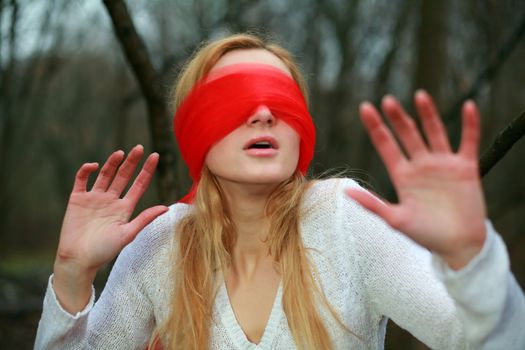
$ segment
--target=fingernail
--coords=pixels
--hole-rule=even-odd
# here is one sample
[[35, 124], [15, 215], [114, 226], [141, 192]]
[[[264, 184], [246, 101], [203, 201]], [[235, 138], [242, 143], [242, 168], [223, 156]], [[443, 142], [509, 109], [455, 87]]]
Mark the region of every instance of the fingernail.
[[420, 95], [422, 96], [427, 94], [425, 90], [423, 89], [417, 89], [415, 93], [416, 96]]
[[367, 101], [364, 101], [360, 103], [359, 108], [360, 111], [364, 109], [364, 108], [371, 107], [372, 105], [371, 103]]
[[469, 99], [465, 101], [464, 106], [468, 108], [475, 108], [475, 102], [471, 99]]
[[390, 99], [390, 100], [394, 99], [394, 96], [390, 94], [386, 94], [388, 95], [384, 95], [382, 99], [383, 102]]
[[394, 96], [390, 94], [388, 94], [383, 97], [381, 102], [382, 104], [382, 105], [391, 103], [395, 103], [395, 101], [396, 101]]

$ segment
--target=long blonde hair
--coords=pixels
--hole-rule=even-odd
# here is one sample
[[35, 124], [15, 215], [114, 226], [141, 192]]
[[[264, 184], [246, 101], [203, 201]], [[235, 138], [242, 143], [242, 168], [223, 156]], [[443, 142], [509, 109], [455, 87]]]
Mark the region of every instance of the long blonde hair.
[[[150, 349], [154, 349], [159, 340], [166, 349], [208, 349], [213, 305], [217, 291], [226, 271], [232, 262], [232, 254], [236, 239], [236, 228], [228, 204], [217, 179], [208, 169], [204, 167], [191, 210], [177, 225], [173, 243], [172, 265], [174, 281], [169, 314], [165, 321], [157, 327], [150, 340]], [[266, 214], [270, 221], [268, 240], [269, 251], [282, 278], [283, 292], [283, 307], [292, 334], [299, 349], [332, 349], [332, 342], [318, 310], [315, 295], [319, 295], [322, 302], [343, 329], [349, 331], [326, 299], [315, 279], [314, 267], [309, 263], [300, 233], [301, 204], [305, 190], [309, 184], [301, 173], [297, 172], [274, 190], [267, 202]], [[200, 48], [184, 68], [171, 95], [172, 108], [176, 109], [195, 83], [205, 76], [222, 56], [229, 51], [240, 49], [265, 49], [274, 54], [284, 62], [306, 97], [308, 92], [300, 71], [287, 51], [276, 44], [269, 44], [260, 38], [250, 34], [237, 34], [210, 43]]]

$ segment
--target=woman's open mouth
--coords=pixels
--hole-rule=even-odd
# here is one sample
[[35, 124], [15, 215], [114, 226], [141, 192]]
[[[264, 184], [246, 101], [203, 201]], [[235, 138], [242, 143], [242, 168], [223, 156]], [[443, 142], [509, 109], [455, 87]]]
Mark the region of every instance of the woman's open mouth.
[[277, 141], [274, 137], [267, 135], [263, 135], [265, 136], [260, 136], [250, 139], [245, 145], [243, 149], [248, 155], [260, 157], [270, 157], [275, 156], [278, 152], [279, 145], [278, 145]]

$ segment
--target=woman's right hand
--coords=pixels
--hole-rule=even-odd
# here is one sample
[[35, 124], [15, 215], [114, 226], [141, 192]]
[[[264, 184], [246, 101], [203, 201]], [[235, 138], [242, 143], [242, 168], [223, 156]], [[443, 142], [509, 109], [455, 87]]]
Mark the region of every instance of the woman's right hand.
[[81, 308], [87, 301], [84, 294], [91, 293], [91, 285], [98, 270], [105, 264], [114, 259], [125, 246], [132, 241], [141, 230], [158, 216], [169, 209], [165, 206], [157, 206], [144, 210], [134, 220], [129, 220], [137, 203], [147, 188], [153, 176], [159, 157], [157, 153], [151, 154], [146, 160], [142, 169], [125, 195], [121, 198], [122, 193], [130, 181], [137, 166], [144, 153], [142, 145], [138, 145], [132, 149], [124, 161], [124, 151], [117, 151], [110, 155], [100, 172], [91, 190], [87, 190], [88, 177], [98, 168], [98, 163], [84, 163], [78, 171], [63, 221], [54, 269], [54, 287], [63, 306], [71, 305], [65, 309], [75, 310]]

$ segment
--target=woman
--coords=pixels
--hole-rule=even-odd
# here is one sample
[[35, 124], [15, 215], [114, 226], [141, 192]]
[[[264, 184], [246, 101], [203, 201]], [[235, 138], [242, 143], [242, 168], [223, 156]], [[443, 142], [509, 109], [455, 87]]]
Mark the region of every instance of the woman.
[[[143, 349], [147, 346], [168, 349], [382, 349], [388, 317], [433, 348], [523, 348], [525, 339], [520, 329], [525, 320], [524, 296], [509, 270], [505, 246], [488, 221], [477, 168], [479, 121], [476, 105], [468, 101], [463, 108], [463, 133], [459, 152], [453, 153], [431, 98], [420, 90], [414, 98], [428, 141], [428, 146], [395, 98], [387, 96], [381, 105], [405, 149], [405, 156], [373, 106], [365, 102], [360, 108], [361, 117], [394, 182], [400, 204], [383, 203], [349, 179], [306, 181], [304, 176], [314, 152], [315, 131], [305, 103], [306, 91], [299, 71], [286, 50], [250, 35], [236, 35], [202, 46], [182, 72], [173, 95], [176, 136], [194, 182], [191, 192], [175, 205], [149, 208], [129, 222], [132, 211], [151, 180], [159, 155], [151, 154], [128, 192], [120, 197], [144, 151], [140, 145], [132, 149], [125, 159], [123, 151], [114, 152], [103, 166], [91, 190], [86, 192], [87, 178], [98, 166], [90, 162], [79, 168], [62, 227], [55, 265], [47, 290], [35, 348]], [[117, 255], [124, 246], [98, 302], [94, 304], [93, 280], [97, 270]]]

